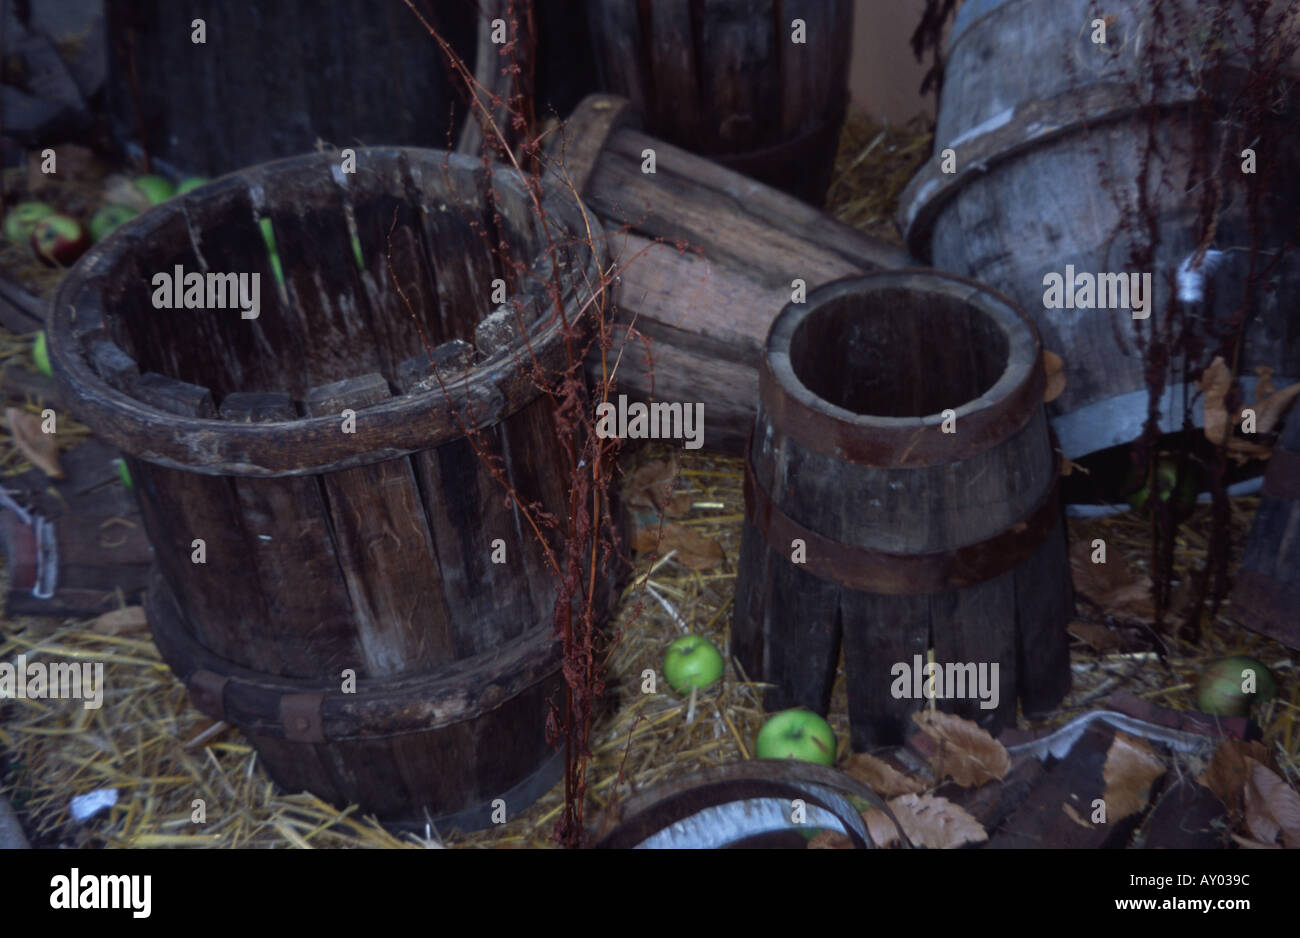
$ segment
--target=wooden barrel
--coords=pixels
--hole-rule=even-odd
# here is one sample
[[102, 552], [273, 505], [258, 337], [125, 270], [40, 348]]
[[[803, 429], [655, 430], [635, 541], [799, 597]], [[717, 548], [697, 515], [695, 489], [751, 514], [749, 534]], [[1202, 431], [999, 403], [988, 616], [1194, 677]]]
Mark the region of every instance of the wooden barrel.
[[[1064, 357], [1067, 385], [1048, 410], [1066, 457], [1075, 457], [1140, 437], [1148, 412], [1148, 379], [1164, 371], [1159, 414], [1163, 432], [1182, 429], [1184, 402], [1197, 392], [1183, 371], [1210, 363], [1171, 361], [1148, 371], [1142, 344], [1165, 330], [1176, 293], [1191, 333], [1209, 353], [1233, 330], [1232, 317], [1245, 314], [1243, 373], [1250, 394], [1252, 365], [1267, 365], [1289, 380], [1300, 377], [1300, 320], [1289, 314], [1299, 296], [1300, 258], [1282, 248], [1295, 240], [1295, 218], [1300, 215], [1300, 175], [1286, 170], [1300, 146], [1300, 101], [1295, 94], [1256, 140], [1222, 135], [1241, 121], [1228, 101], [1213, 102], [1223, 114], [1215, 140], [1195, 140], [1198, 92], [1184, 64], [1198, 61], [1206, 36], [1247, 58], [1254, 36], [1241, 4], [1226, 21], [1214, 21], [1218, 5], [1186, 0], [1164, 3], [1162, 25], [1156, 26], [1151, 0], [1117, 0], [1099, 11], [1093, 0], [968, 0], [959, 11], [950, 36], [932, 158], [912, 180], [900, 199], [899, 222], [914, 253], [937, 267], [977, 279], [1007, 294], [1035, 319], [1046, 347]], [[1151, 273], [1150, 319], [1135, 321], [1129, 309], [1045, 308], [1046, 274], [1070, 274]], [[1197, 215], [1207, 185], [1223, 192], [1209, 260], [1193, 270], [1200, 230]], [[1155, 238], [1155, 255], [1144, 271], [1133, 267], [1134, 246]], [[1263, 188], [1260, 231], [1251, 231], [1249, 208], [1256, 179]], [[1238, 172], [1244, 147], [1256, 150], [1258, 175]], [[1258, 290], [1244, 292], [1251, 270], [1267, 273]], [[1106, 45], [1092, 42], [1099, 16], [1108, 24]], [[1152, 90], [1153, 58], [1160, 64], [1161, 85]], [[1150, 208], [1151, 226], [1137, 215], [1143, 198]], [[1185, 31], [1187, 42], [1172, 43], [1166, 31]], [[1160, 44], [1170, 55], [1149, 51], [1161, 30]], [[1228, 166], [1221, 172], [1216, 161], [1226, 149]], [[945, 152], [952, 151], [956, 166], [944, 167]]]
[[[704, 449], [739, 455], [752, 426], [758, 395], [758, 373], [768, 329], [799, 283], [809, 289], [836, 278], [907, 265], [908, 255], [898, 247], [873, 238], [792, 197], [639, 131], [637, 114], [623, 98], [596, 94], [584, 100], [556, 138], [550, 157], [567, 175], [567, 181], [602, 219], [619, 272], [614, 285], [615, 315], [622, 328], [615, 331], [619, 391], [635, 399], [705, 403]], [[656, 173], [642, 173], [642, 152], [649, 147], [656, 152]], [[629, 324], [650, 340], [624, 343]], [[601, 360], [593, 355], [590, 366], [598, 374]]]
[[[652, 134], [820, 206], [828, 189], [847, 99], [847, 79], [853, 11], [851, 0], [670, 0], [648, 3], [637, 0], [589, 0], [588, 16], [598, 78], [604, 90], [628, 98], [645, 116], [646, 129]], [[796, 19], [803, 21], [802, 41], [796, 41]]]
[[1267, 468], [1258, 509], [1250, 531], [1230, 603], [1243, 625], [1300, 651], [1300, 537], [1296, 536], [1300, 528], [1300, 410], [1293, 409], [1286, 422], [1280, 441], [1274, 449]]
[[[325, 154], [290, 158], [229, 175], [142, 215], [88, 253], [62, 284], [49, 318], [52, 362], [74, 413], [127, 456], [158, 565], [148, 596], [149, 619], [160, 650], [202, 711], [244, 729], [273, 778], [288, 790], [308, 789], [337, 804], [355, 802], [385, 820], [484, 825], [493, 799], [503, 798], [512, 817], [559, 773], [543, 731], [549, 702], [563, 685], [552, 621], [556, 584], [538, 538], [514, 505], [535, 503], [559, 518], [567, 517], [567, 472], [553, 421], [555, 399], [538, 388], [565, 367], [565, 338], [549, 282], [529, 273], [555, 263], [569, 322], [580, 322], [587, 283], [597, 283], [599, 258], [567, 235], [587, 228], [575, 201], [547, 195], [548, 237], [518, 176], [443, 151], [362, 148], [352, 175]], [[255, 319], [236, 308], [159, 309], [157, 277], [179, 271], [259, 275], [262, 303]], [[510, 314], [495, 309], [493, 280], [505, 281]], [[278, 256], [272, 260], [260, 229], [269, 220]], [[498, 478], [508, 478], [520, 500], [510, 503]]]
[[746, 465], [746, 505], [732, 634], [732, 652], [751, 679], [773, 683], [766, 704], [771, 711], [800, 705], [826, 713], [842, 645], [854, 749], [904, 742], [912, 713], [927, 705], [920, 673], [931, 661], [945, 670], [973, 664], [961, 677], [986, 682], [984, 700], [946, 696], [938, 703], [995, 731], [1015, 723], [1018, 696], [1025, 712], [1043, 712], [1060, 701], [1070, 685], [1066, 629], [1072, 606], [1064, 530], [1057, 498], [1057, 463], [1042, 402], [1045, 381], [1038, 336], [1030, 321], [1001, 295], [970, 281], [919, 269], [837, 281], [784, 308], [768, 336], [757, 419]]

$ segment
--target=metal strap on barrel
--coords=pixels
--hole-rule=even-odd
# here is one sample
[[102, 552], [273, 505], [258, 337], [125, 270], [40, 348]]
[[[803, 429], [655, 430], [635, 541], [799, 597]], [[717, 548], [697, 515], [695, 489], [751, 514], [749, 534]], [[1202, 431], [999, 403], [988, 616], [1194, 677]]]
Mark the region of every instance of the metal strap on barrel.
[[1289, 450], [1279, 445], [1273, 451], [1261, 491], [1262, 495], [1275, 498], [1290, 500], [1300, 500], [1300, 453]]
[[1001, 532], [985, 540], [948, 550], [923, 553], [891, 553], [841, 543], [803, 526], [782, 511], [755, 478], [748, 454], [745, 461], [744, 493], [747, 518], [777, 554], [788, 559], [794, 539], [804, 541], [807, 559], [800, 566], [817, 578], [857, 591], [888, 595], [910, 595], [942, 592], [968, 587], [990, 580], [1014, 568], [1040, 546], [1059, 520], [1058, 489], [1060, 454], [1054, 458], [1053, 481], [1041, 499], [1027, 515]]

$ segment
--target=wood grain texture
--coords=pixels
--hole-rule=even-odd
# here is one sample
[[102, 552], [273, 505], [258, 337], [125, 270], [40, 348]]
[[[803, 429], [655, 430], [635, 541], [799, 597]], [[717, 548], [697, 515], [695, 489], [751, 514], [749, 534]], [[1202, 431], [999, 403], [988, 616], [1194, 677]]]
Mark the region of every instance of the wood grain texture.
[[[937, 705], [995, 732], [1015, 723], [1018, 697], [1037, 710], [1057, 703], [1070, 684], [1064, 628], [1070, 617], [1069, 574], [1060, 522], [1035, 535], [1047, 537], [1015, 565], [956, 587], [941, 588], [903, 579], [876, 593], [849, 586], [811, 565], [800, 568], [791, 544], [769, 542], [747, 497], [733, 626], [733, 649], [752, 679], [778, 683], [768, 706], [800, 704], [825, 713], [842, 643], [854, 749], [901, 743], [910, 731], [910, 715], [929, 703], [914, 690], [926, 682], [907, 679], [897, 695], [898, 664], [911, 676], [932, 652], [936, 665], [976, 665], [957, 699], [946, 689]], [[804, 304], [788, 304], [767, 340], [768, 361], [788, 360], [798, 384], [779, 377], [777, 395], [797, 395], [867, 438], [891, 420], [927, 418], [945, 407], [963, 411], [971, 400], [990, 402], [991, 387], [1009, 386], [1039, 367], [1037, 341], [1024, 317], [989, 291], [929, 272], [905, 271], [875, 275], [820, 289]], [[754, 481], [773, 505], [806, 531], [844, 546], [881, 552], [870, 563], [890, 563], [889, 555], [915, 556], [966, 548], [1019, 525], [1054, 489], [1056, 468], [1041, 400], [1028, 399], [1019, 430], [979, 441], [962, 440], [962, 418], [957, 418], [951, 445], [967, 447], [960, 458], [920, 467], [867, 463], [807, 448], [762, 404], [747, 456]], [[990, 686], [971, 686], [981, 667]]]

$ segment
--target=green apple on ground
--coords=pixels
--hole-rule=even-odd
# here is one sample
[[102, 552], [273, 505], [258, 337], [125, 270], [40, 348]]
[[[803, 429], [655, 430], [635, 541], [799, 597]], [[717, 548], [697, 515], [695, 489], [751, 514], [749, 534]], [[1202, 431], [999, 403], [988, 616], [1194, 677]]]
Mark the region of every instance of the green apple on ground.
[[4, 221], [4, 235], [10, 242], [20, 245], [29, 245], [32, 233], [38, 222], [54, 213], [54, 209], [46, 203], [30, 201], [16, 204], [6, 213]]
[[128, 206], [117, 204], [106, 204], [99, 207], [92, 216], [89, 222], [89, 231], [92, 241], [98, 242], [122, 224], [139, 215], [138, 211]]
[[[1276, 683], [1269, 669], [1258, 660], [1245, 656], [1231, 656], [1216, 661], [1203, 671], [1197, 683], [1197, 706], [1200, 711], [1207, 714], [1222, 716], [1247, 716], [1254, 702], [1272, 699], [1276, 692]], [[1255, 692], [1247, 693], [1242, 690], [1247, 671], [1253, 671]]]
[[663, 669], [665, 678], [674, 691], [680, 694], [687, 694], [692, 687], [704, 689], [720, 679], [724, 671], [724, 659], [716, 647], [706, 639], [697, 635], [688, 635], [674, 641], [669, 647], [665, 656]]
[[826, 721], [818, 715], [805, 709], [790, 709], [772, 716], [763, 726], [757, 735], [755, 751], [758, 758], [793, 758], [828, 766], [834, 766], [836, 754], [836, 742], [834, 732]]
[[37, 333], [33, 348], [33, 358], [39, 372], [48, 377], [52, 377], [52, 371], [48, 355], [47, 340], [43, 330]]
[[81, 224], [75, 219], [67, 215], [53, 214], [38, 221], [31, 234], [31, 245], [38, 258], [48, 266], [66, 266], [74, 263], [90, 245], [90, 240]]
[[147, 199], [150, 204], [156, 206], [166, 201], [175, 194], [176, 189], [172, 182], [164, 177], [156, 175], [144, 175], [136, 178], [133, 182], [134, 187]]
[[204, 177], [192, 176], [181, 180], [175, 191], [175, 195], [182, 195], [208, 183], [208, 179]]

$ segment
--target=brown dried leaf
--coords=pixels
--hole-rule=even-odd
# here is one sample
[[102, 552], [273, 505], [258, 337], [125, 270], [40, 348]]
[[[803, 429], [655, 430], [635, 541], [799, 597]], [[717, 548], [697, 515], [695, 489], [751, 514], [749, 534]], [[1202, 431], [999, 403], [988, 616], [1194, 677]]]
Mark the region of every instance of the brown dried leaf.
[[836, 831], [822, 830], [808, 842], [807, 849], [853, 849], [852, 841], [846, 834]]
[[898, 828], [880, 808], [872, 807], [861, 814], [867, 827], [874, 845], [879, 848], [888, 848], [899, 845]]
[[1257, 404], [1274, 393], [1276, 389], [1272, 381], [1274, 370], [1270, 367], [1258, 364], [1255, 369], [1257, 376], [1257, 381], [1254, 394], [1254, 399]]
[[1093, 563], [1091, 542], [1077, 539], [1070, 547], [1070, 560], [1075, 590], [1110, 615], [1119, 618], [1147, 621], [1154, 619], [1155, 611], [1150, 596], [1151, 582], [1148, 576], [1137, 577], [1122, 554], [1115, 549], [1107, 549], [1107, 563]]
[[841, 769], [847, 774], [862, 781], [875, 792], [885, 798], [924, 791], [928, 786], [924, 781], [911, 776], [905, 775], [886, 762], [867, 753], [854, 753]]
[[1043, 349], [1042, 354], [1044, 368], [1046, 375], [1046, 384], [1043, 398], [1044, 404], [1053, 401], [1063, 392], [1066, 386], [1066, 378], [1063, 359], [1049, 350]]
[[1249, 773], [1244, 790], [1245, 816], [1247, 829], [1258, 841], [1270, 845], [1276, 843], [1280, 835], [1283, 847], [1300, 849], [1300, 795], [1277, 774], [1258, 762], [1250, 760]]
[[662, 526], [662, 538], [659, 537], [660, 528], [656, 526], [639, 527], [635, 533], [633, 544], [636, 551], [657, 551], [661, 556], [676, 550], [675, 558], [693, 570], [710, 570], [726, 561], [725, 553], [720, 543], [699, 533], [693, 528], [678, 523], [667, 523]]
[[1269, 395], [1261, 400], [1257, 400], [1253, 408], [1256, 413], [1256, 433], [1269, 433], [1278, 423], [1287, 410], [1300, 394], [1300, 383], [1296, 383]]
[[59, 462], [56, 435], [43, 433], [41, 429], [42, 419], [18, 408], [10, 407], [4, 412], [15, 444], [27, 459], [51, 478], [58, 479], [65, 478]]
[[1203, 400], [1204, 430], [1207, 439], [1217, 445], [1222, 444], [1228, 436], [1228, 416], [1225, 400], [1233, 381], [1232, 373], [1221, 356], [1216, 356], [1211, 364], [1202, 375], [1198, 384], [1204, 395]]
[[1108, 822], [1113, 823], [1140, 811], [1149, 803], [1152, 783], [1166, 772], [1166, 764], [1152, 750], [1147, 741], [1118, 730], [1109, 750], [1103, 770], [1104, 792]]
[[951, 777], [956, 783], [965, 787], [976, 787], [989, 781], [1003, 779], [1011, 769], [1010, 758], [1004, 746], [972, 721], [940, 711], [927, 711], [913, 713], [913, 719], [925, 734], [938, 743], [938, 750], [932, 758], [931, 763], [936, 778]]
[[1229, 835], [1240, 847], [1248, 849], [1282, 849], [1279, 845], [1263, 843], [1233, 833]]
[[[891, 800], [888, 804], [896, 816], [906, 835], [913, 844], [935, 849], [948, 849], [960, 847], [968, 843], [978, 843], [988, 839], [987, 833], [978, 821], [961, 807], [940, 796], [908, 794]], [[870, 828], [874, 836], [876, 828]]]
[[1075, 620], [1068, 625], [1068, 632], [1088, 644], [1095, 650], [1103, 653], [1118, 650], [1123, 647], [1123, 640], [1116, 632], [1106, 626]]
[[1253, 459], [1269, 459], [1272, 454], [1272, 448], [1268, 446], [1251, 442], [1240, 437], [1233, 436], [1227, 440], [1225, 446], [1228, 456], [1240, 465]]
[[1080, 826], [1090, 830], [1095, 826], [1091, 821], [1082, 817], [1074, 807], [1067, 802], [1063, 802], [1062, 807], [1063, 811], [1070, 820]]
[[1197, 780], [1199, 784], [1208, 788], [1225, 805], [1234, 820], [1242, 815], [1244, 790], [1252, 762], [1257, 762], [1268, 765], [1270, 758], [1267, 748], [1257, 741], [1246, 742], [1241, 740], [1225, 739], [1214, 752]]
[[98, 616], [91, 625], [91, 630], [103, 634], [116, 635], [145, 630], [148, 625], [143, 606], [128, 606], [123, 608], [111, 610]]
[[664, 509], [672, 497], [670, 493], [677, 483], [678, 469], [675, 457], [669, 460], [655, 460], [642, 465], [631, 474], [625, 485], [627, 504], [633, 508], [659, 511]]

